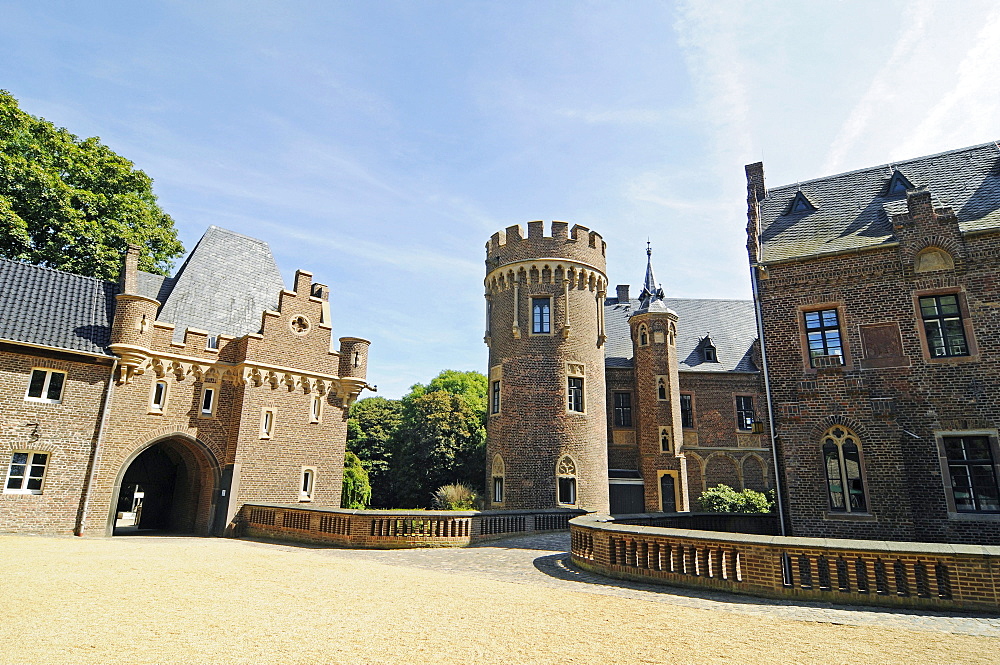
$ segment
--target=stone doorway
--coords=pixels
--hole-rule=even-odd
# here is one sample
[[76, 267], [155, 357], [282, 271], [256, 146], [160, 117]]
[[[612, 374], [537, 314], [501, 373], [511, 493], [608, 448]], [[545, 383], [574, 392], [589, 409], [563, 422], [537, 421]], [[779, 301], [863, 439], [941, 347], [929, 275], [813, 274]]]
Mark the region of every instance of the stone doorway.
[[117, 488], [116, 501], [111, 514], [113, 535], [136, 535], [160, 533], [208, 534], [215, 506], [214, 496], [218, 480], [218, 468], [208, 452], [197, 445], [183, 439], [172, 438], [157, 442], [138, 453], [123, 468]]

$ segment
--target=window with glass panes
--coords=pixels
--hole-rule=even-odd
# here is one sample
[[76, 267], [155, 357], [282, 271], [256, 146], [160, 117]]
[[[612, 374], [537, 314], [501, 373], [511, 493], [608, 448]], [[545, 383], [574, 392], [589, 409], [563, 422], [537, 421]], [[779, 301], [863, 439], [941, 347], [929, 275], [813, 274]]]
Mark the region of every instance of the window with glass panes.
[[549, 333], [551, 329], [550, 324], [550, 298], [532, 298], [532, 333]]
[[829, 430], [823, 438], [822, 450], [827, 479], [830, 510], [837, 512], [867, 512], [867, 506], [861, 470], [860, 455], [857, 437], [848, 429], [837, 426]]
[[919, 302], [928, 349], [931, 357], [952, 357], [969, 355], [962, 317], [957, 294], [920, 297]]
[[814, 368], [816, 358], [826, 356], [839, 356], [839, 362], [843, 365], [843, 354], [838, 314], [836, 308], [816, 311], [805, 312], [804, 316], [810, 364]]
[[962, 436], [960, 437], [944, 437], [943, 441], [951, 480], [951, 489], [957, 512], [1000, 512], [1000, 496], [990, 439], [986, 436]]
[[41, 494], [49, 453], [26, 451], [14, 451], [12, 455], [4, 488], [4, 493]]
[[38, 369], [33, 369], [29, 381], [29, 385], [25, 396], [26, 400], [54, 403], [61, 402], [66, 373], [61, 371]]
[[500, 381], [493, 381], [491, 385], [491, 413], [496, 414], [500, 412], [500, 397], [501, 393], [500, 390], [501, 386]]
[[737, 423], [737, 429], [745, 431], [752, 431], [755, 418], [753, 404], [753, 398], [749, 396], [737, 396], [735, 399], [736, 403]]
[[568, 410], [576, 412], [584, 412], [584, 394], [583, 390], [584, 384], [584, 379], [579, 377], [568, 377]]
[[631, 392], [615, 392], [613, 396], [614, 400], [614, 427], [632, 427], [632, 417]]
[[688, 394], [680, 394], [680, 405], [681, 411], [682, 427], [687, 428], [694, 428], [692, 395]]

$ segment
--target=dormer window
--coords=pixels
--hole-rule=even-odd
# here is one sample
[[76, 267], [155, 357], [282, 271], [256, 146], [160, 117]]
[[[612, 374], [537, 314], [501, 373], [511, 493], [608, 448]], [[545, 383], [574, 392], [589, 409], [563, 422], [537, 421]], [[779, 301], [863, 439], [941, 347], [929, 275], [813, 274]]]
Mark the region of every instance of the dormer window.
[[206, 349], [211, 350], [218, 350], [219, 346], [218, 336], [208, 336], [206, 343]]
[[888, 186], [886, 196], [892, 196], [905, 194], [907, 190], [916, 188], [899, 170], [894, 170]]
[[707, 336], [701, 340], [701, 344], [702, 358], [703, 362], [709, 362], [714, 363], [718, 362], [717, 349], [713, 341], [709, 335], [705, 335]]
[[785, 214], [798, 214], [810, 212], [817, 210], [817, 208], [805, 195], [802, 191], [797, 191]]

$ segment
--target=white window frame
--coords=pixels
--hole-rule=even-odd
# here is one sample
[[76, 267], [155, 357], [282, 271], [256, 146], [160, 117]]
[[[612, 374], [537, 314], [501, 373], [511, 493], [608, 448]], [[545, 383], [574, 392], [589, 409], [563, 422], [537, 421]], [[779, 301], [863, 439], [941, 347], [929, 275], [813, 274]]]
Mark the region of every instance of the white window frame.
[[273, 435], [275, 423], [275, 410], [272, 408], [263, 408], [261, 413], [260, 430], [260, 439], [270, 439]]
[[219, 351], [219, 337], [216, 335], [209, 335], [206, 339], [206, 350], [213, 351]]
[[318, 423], [322, 422], [323, 410], [322, 395], [313, 395], [310, 402], [310, 423]]
[[299, 483], [299, 502], [312, 502], [315, 489], [316, 471], [315, 467], [302, 467]]
[[[13, 450], [11, 454], [4, 480], [3, 493], [8, 494], [31, 494], [35, 495], [42, 494], [44, 490], [48, 467], [52, 455], [51, 451], [25, 450]], [[21, 477], [20, 488], [8, 488], [11, 479], [14, 466], [25, 466], [24, 473]], [[26, 488], [31, 477], [31, 468], [40, 465], [42, 474], [39, 478], [40, 482], [38, 489]], [[15, 464], [15, 457], [18, 453], [26, 455], [25, 464]], [[35, 455], [44, 455], [45, 459], [41, 464], [35, 463]]]
[[[157, 379], [153, 382], [149, 411], [152, 413], [162, 413], [165, 411], [169, 392], [168, 382], [164, 379]], [[162, 385], [163, 387], [161, 398], [159, 402], [157, 402], [157, 387]]]
[[[26, 401], [42, 403], [57, 404], [61, 403], [66, 390], [67, 372], [44, 367], [32, 367], [24, 399]], [[57, 373], [62, 375], [62, 385], [60, 389], [58, 398], [54, 399], [47, 397], [52, 376]], [[32, 380], [36, 372], [40, 372], [45, 374], [40, 395], [37, 397], [30, 395]]]
[[[199, 405], [199, 417], [212, 417], [215, 415], [218, 398], [218, 391], [216, 385], [203, 385]], [[209, 408], [207, 411], [205, 407], [206, 396], [211, 392], [211, 397], [209, 401]]]

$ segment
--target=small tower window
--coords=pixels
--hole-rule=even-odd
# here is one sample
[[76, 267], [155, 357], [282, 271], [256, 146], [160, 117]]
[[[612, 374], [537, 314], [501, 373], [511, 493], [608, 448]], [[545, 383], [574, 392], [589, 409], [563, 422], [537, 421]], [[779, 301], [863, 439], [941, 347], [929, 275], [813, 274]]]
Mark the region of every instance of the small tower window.
[[311, 402], [310, 417], [310, 423], [318, 423], [321, 421], [322, 413], [322, 397], [319, 395], [313, 395]]
[[273, 409], [264, 409], [262, 413], [260, 438], [265, 439], [269, 439], [273, 435], [275, 414]]
[[504, 502], [504, 488], [505, 466], [502, 458], [498, 453], [494, 457], [492, 465], [492, 487], [493, 491], [492, 500], [494, 504], [500, 504]]
[[659, 433], [661, 452], [668, 453], [672, 450], [670, 432], [670, 427], [659, 427]]
[[648, 332], [645, 326], [640, 326], [639, 331], [639, 346], [647, 346], [649, 342], [648, 336]]
[[669, 395], [667, 379], [663, 376], [659, 376], [657, 379], [657, 399], [661, 401], [665, 401], [669, 399]]
[[202, 391], [201, 410], [201, 415], [206, 416], [210, 416], [214, 414], [216, 388], [205, 386]]
[[299, 497], [299, 501], [304, 502], [312, 501], [313, 497], [315, 476], [315, 469], [311, 468], [303, 468], [302, 471]]
[[576, 472], [575, 463], [568, 455], [561, 458], [557, 467], [557, 490], [558, 494], [557, 499], [559, 504], [568, 505], [575, 505], [577, 501]]
[[167, 381], [157, 380], [154, 386], [153, 394], [150, 407], [152, 411], [162, 412], [164, 409], [167, 391]]
[[551, 300], [546, 296], [541, 298], [532, 298], [532, 332], [535, 334], [547, 334], [551, 332], [550, 313]]
[[354, 352], [354, 357], [353, 366], [356, 368], [360, 366], [360, 353], [357, 351]]

